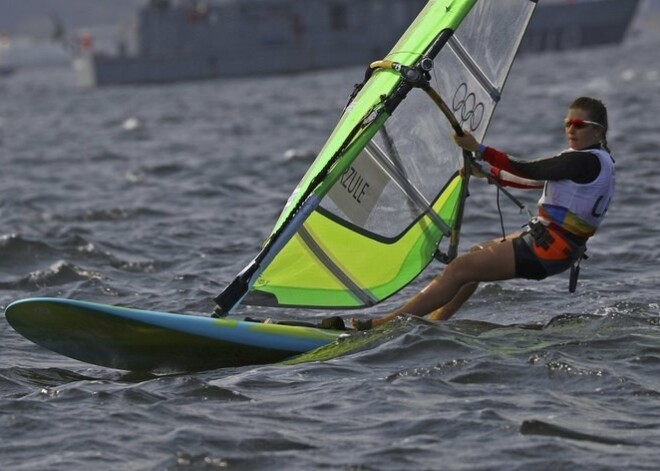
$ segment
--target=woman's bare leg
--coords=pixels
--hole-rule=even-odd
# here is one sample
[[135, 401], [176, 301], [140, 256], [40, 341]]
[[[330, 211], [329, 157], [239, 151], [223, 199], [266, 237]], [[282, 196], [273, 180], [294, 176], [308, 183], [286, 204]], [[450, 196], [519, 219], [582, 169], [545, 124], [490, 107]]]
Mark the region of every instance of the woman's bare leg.
[[[429, 320], [446, 320], [452, 317], [475, 292], [479, 284], [478, 282], [472, 282], [461, 287], [455, 297], [448, 303], [432, 312], [429, 316]], [[502, 239], [502, 238], [495, 239], [473, 246], [470, 250], [470, 252], [474, 252], [496, 244], [499, 244], [509, 239], [517, 237], [520, 233], [516, 233]]]
[[[462, 299], [466, 295], [471, 295], [479, 282], [511, 279], [515, 277], [515, 263], [512, 239], [508, 239], [497, 243], [485, 245], [481, 250], [471, 251], [457, 258], [448, 265], [441, 274], [431, 281], [428, 285], [401, 307], [386, 316], [372, 320], [374, 326], [379, 325], [395, 318], [404, 313], [419, 316], [423, 316], [436, 311], [456, 299], [456, 304], [459, 308], [468, 298]], [[464, 291], [459, 293], [464, 287]]]
[[479, 284], [478, 282], [473, 282], [464, 285], [461, 287], [455, 297], [448, 303], [432, 312], [429, 316], [429, 320], [446, 320], [452, 317], [475, 292]]

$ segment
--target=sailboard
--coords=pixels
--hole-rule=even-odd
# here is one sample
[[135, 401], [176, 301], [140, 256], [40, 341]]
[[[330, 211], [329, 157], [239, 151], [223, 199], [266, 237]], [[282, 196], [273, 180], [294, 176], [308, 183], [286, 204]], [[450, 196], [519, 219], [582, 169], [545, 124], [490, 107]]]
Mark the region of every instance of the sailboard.
[[[162, 359], [193, 345], [200, 356], [227, 358], [224, 362], [185, 361], [175, 366], [196, 369], [280, 361], [335, 341], [343, 332], [295, 326], [256, 326], [225, 318], [242, 305], [327, 309], [361, 309], [379, 304], [415, 280], [435, 259], [446, 264], [457, 255], [470, 172], [461, 170], [471, 165], [471, 154], [456, 147], [451, 134], [467, 129], [480, 141], [485, 135], [525, 31], [536, 6], [536, 0], [430, 0], [387, 56], [370, 64], [361, 83], [354, 87], [337, 125], [316, 158], [291, 195], [259, 253], [215, 299], [215, 318], [143, 311], [71, 300], [31, 299], [14, 302], [6, 310], [7, 319], [17, 331], [41, 346], [83, 361], [123, 369], [154, 369], [167, 363]], [[297, 346], [298, 339], [319, 336], [324, 341]], [[66, 321], [71, 327], [58, 326], [58, 321]], [[273, 349], [270, 342], [279, 342], [280, 349]]]
[[244, 321], [142, 310], [76, 300], [55, 298], [29, 298], [10, 303], [5, 312], [7, 320], [13, 328], [25, 337], [50, 350], [87, 363], [124, 370], [159, 372], [185, 372], [277, 362], [319, 348], [335, 341], [342, 335], [342, 331], [296, 326]]

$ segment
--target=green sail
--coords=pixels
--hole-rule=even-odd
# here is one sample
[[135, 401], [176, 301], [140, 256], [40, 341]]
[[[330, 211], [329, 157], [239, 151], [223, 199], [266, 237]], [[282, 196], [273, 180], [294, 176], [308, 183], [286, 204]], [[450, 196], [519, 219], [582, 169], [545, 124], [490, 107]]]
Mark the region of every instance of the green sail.
[[[244, 303], [273, 306], [294, 306], [316, 308], [359, 308], [377, 304], [412, 282], [435, 257], [439, 248], [460, 225], [466, 182], [461, 172], [464, 162], [461, 150], [453, 142], [451, 125], [436, 104], [420, 89], [406, 81], [399, 72], [386, 68], [376, 68], [352, 97], [334, 131], [289, 199], [260, 255], [250, 267]], [[479, 1], [475, 0], [441, 0], [429, 2], [385, 59], [410, 67], [418, 67], [423, 59], [433, 61], [428, 83], [443, 97], [462, 128], [469, 129], [479, 140], [483, 138], [536, 2], [528, 0]]]

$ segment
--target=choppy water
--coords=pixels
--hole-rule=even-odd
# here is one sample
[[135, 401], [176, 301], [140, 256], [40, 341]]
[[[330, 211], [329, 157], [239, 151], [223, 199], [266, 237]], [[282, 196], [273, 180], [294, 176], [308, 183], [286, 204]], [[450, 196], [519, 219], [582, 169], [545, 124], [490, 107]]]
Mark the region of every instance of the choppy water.
[[[441, 325], [401, 319], [395, 334], [373, 348], [324, 362], [218, 370], [195, 374], [155, 377], [108, 370], [64, 358], [28, 342], [0, 320], [0, 466], [11, 470], [258, 469], [657, 469], [660, 456], [660, 307], [657, 286], [660, 168], [658, 164], [660, 89], [659, 39], [646, 37], [618, 47], [525, 58], [515, 66], [487, 142], [518, 155], [539, 156], [564, 148], [562, 121], [567, 104], [577, 95], [598, 95], [610, 106], [610, 142], [618, 162], [618, 190], [606, 224], [590, 246], [591, 259], [583, 265], [579, 291], [569, 297], [565, 274], [540, 283], [526, 281], [486, 284], [455, 319]], [[301, 155], [318, 149], [333, 127], [353, 83], [362, 77], [361, 67], [322, 74], [133, 88], [129, 87], [82, 91], [74, 86], [68, 71], [26, 72], [0, 82], [0, 308], [23, 296], [60, 296], [176, 312], [209, 313], [211, 299], [253, 257], [309, 162], [284, 157], [290, 149]], [[463, 247], [499, 234], [494, 190], [476, 181], [471, 189]], [[502, 200], [508, 231], [525, 223], [515, 208]], [[417, 284], [378, 310], [393, 308], [433, 274], [432, 270]], [[296, 312], [255, 311], [261, 315], [296, 317]]]

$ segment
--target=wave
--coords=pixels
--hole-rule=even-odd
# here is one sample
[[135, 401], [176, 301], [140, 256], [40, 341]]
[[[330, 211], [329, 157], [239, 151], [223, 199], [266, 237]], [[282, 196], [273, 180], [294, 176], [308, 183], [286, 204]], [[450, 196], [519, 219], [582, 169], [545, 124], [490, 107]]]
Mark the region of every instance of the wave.
[[47, 262], [61, 258], [61, 253], [58, 249], [51, 245], [41, 241], [28, 239], [18, 234], [9, 234], [0, 236], [0, 266], [3, 268], [0, 271], [0, 288], [11, 289], [16, 289], [20, 286], [24, 286], [26, 284], [15, 280], [20, 277], [29, 272], [34, 273]]
[[152, 209], [140, 208], [129, 208], [116, 207], [112, 208], [91, 209], [69, 215], [53, 215], [53, 221], [73, 223], [78, 222], [83, 222], [87, 223], [94, 222], [109, 222], [142, 219], [146, 217], [160, 217], [166, 213]]
[[[582, 355], [634, 361], [657, 362], [660, 354], [660, 334], [656, 305], [632, 304], [623, 306], [613, 306], [604, 314], [580, 313], [562, 313], [545, 322], [514, 324], [502, 324], [462, 319], [434, 322], [410, 316], [403, 316], [381, 327], [365, 332], [353, 333], [328, 346], [290, 360], [286, 364], [297, 364], [338, 359], [344, 357], [351, 359], [359, 358], [361, 364], [386, 365], [398, 362], [404, 367], [393, 376], [425, 375], [433, 372], [460, 371], [458, 382], [489, 381], [497, 375], [492, 369], [493, 357], [504, 356], [521, 360], [526, 364], [544, 365], [548, 371], [573, 376], [588, 376], [601, 377], [607, 375], [603, 370], [578, 360]], [[408, 363], [414, 364], [409, 369], [404, 365]]]
[[14, 282], [4, 282], [0, 283], [0, 288], [29, 291], [33, 291], [55, 286], [59, 286], [74, 282], [89, 280], [98, 280], [102, 279], [102, 274], [80, 267], [68, 262], [59, 260], [43, 270], [38, 270], [31, 272]]
[[4, 269], [19, 266], [53, 256], [57, 253], [56, 249], [48, 244], [40, 241], [32, 240], [27, 239], [20, 234], [12, 233], [13, 234], [0, 235], [0, 258]]
[[[119, 254], [125, 249], [118, 247], [106, 248], [79, 235], [71, 235], [64, 238], [57, 238], [57, 246], [38, 240], [30, 240], [19, 234], [0, 235], [0, 260], [2, 264], [2, 272], [0, 276], [0, 288], [5, 289], [34, 291], [43, 288], [63, 285], [68, 283], [89, 280], [99, 280], [103, 278], [100, 272], [104, 266], [130, 273], [153, 273], [166, 266], [162, 262], [151, 260], [141, 256], [136, 259], [129, 255], [124, 256]], [[94, 268], [83, 268], [88, 264]]]
[[520, 433], [524, 435], [536, 435], [549, 436], [573, 440], [584, 441], [588, 441], [601, 444], [612, 445], [631, 445], [635, 444], [623, 439], [609, 437], [581, 431], [539, 420], [533, 419], [523, 421], [520, 427]]

